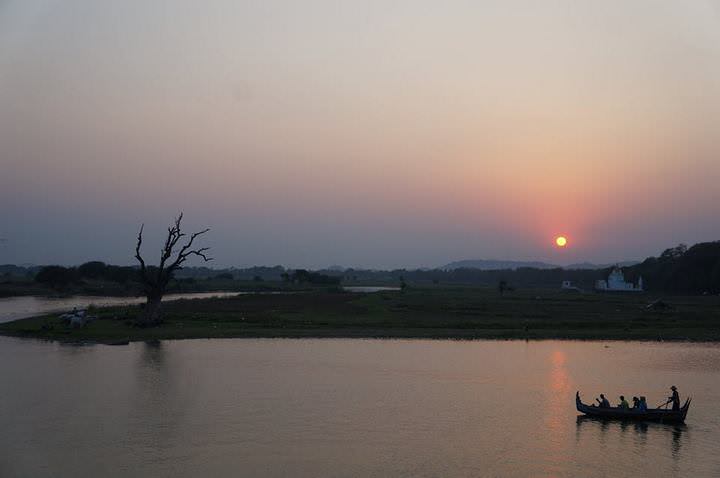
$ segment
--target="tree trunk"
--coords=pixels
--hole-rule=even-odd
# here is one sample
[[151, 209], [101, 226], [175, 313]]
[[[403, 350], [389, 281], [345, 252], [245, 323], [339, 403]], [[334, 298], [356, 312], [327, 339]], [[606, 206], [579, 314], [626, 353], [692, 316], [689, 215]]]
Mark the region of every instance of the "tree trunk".
[[161, 307], [162, 293], [149, 293], [147, 296], [147, 301], [138, 319], [138, 325], [142, 327], [150, 327], [158, 325], [162, 322]]

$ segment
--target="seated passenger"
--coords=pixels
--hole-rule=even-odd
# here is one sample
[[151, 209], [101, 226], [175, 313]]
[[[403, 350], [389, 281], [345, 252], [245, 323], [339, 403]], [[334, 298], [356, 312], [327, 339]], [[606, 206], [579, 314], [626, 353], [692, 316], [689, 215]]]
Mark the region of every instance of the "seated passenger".
[[645, 395], [640, 397], [639, 406], [639, 410], [642, 411], [647, 411], [647, 404]]
[[604, 395], [605, 394], [600, 394], [600, 398], [596, 398], [596, 400], [599, 404], [600, 407], [604, 408], [608, 408], [610, 407], [610, 403], [609, 402]]
[[629, 409], [629, 404], [625, 398], [625, 397], [621, 395], [619, 398], [620, 398], [620, 403], [618, 404], [618, 408], [623, 409]]
[[640, 399], [639, 401], [638, 397], [634, 396], [632, 399], [633, 404], [631, 408], [636, 410], [639, 409], [640, 403]]

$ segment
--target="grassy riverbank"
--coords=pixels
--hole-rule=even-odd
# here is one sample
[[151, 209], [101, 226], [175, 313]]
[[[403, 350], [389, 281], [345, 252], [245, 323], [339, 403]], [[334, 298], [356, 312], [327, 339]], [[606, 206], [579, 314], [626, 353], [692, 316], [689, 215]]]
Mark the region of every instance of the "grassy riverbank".
[[656, 340], [705, 340], [720, 341], [720, 298], [716, 296], [664, 298], [671, 307], [660, 310], [647, 309], [646, 305], [658, 298], [650, 295], [616, 295], [564, 293], [557, 291], [534, 290], [515, 292], [500, 296], [496, 290], [487, 288], [444, 288], [439, 287], [361, 294], [317, 290], [288, 294], [260, 294], [221, 298], [172, 301], [164, 305], [165, 322], [162, 326], [144, 329], [131, 325], [140, 307], [114, 307], [90, 311], [100, 318], [81, 329], [69, 329], [55, 316], [38, 317], [0, 324], [0, 334], [73, 341], [113, 341], [229, 337], [362, 337], [542, 339], [546, 338]]
[[[89, 296], [132, 297], [142, 295], [142, 286], [136, 282], [121, 283], [109, 281], [93, 280], [86, 280], [76, 284], [68, 284], [62, 287], [55, 287], [28, 280], [26, 281], [14, 281], [0, 282], [0, 298], [24, 296], [63, 297], [78, 295]], [[290, 284], [278, 281], [270, 281], [264, 282], [217, 279], [214, 278], [189, 282], [171, 281], [167, 291], [168, 294], [181, 293], [196, 293], [221, 291], [254, 292], [262, 292], [292, 290], [304, 290], [311, 289], [311, 285], [304, 285]]]

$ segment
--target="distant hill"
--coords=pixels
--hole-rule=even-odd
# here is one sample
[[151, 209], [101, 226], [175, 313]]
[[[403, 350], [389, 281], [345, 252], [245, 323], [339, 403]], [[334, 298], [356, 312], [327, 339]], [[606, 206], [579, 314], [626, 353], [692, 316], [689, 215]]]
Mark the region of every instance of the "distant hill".
[[598, 264], [587, 262], [571, 264], [566, 266], [562, 266], [538, 261], [519, 261], [497, 260], [460, 260], [448, 264], [439, 268], [443, 270], [470, 269], [487, 270], [515, 270], [519, 268], [552, 269], [556, 269], [561, 268], [567, 270], [598, 270], [607, 269], [617, 265], [621, 267], [628, 267], [636, 265], [640, 263], [639, 261], [625, 261], [613, 263], [602, 264]]
[[607, 269], [616, 266], [616, 265], [622, 268], [636, 265], [640, 263], [640, 261], [623, 261], [619, 262], [602, 264], [596, 264], [587, 262], [571, 264], [563, 267], [564, 269], [569, 270], [592, 270]]
[[468, 269], [491, 270], [514, 270], [520, 268], [551, 269], [559, 268], [562, 266], [536, 261], [514, 261], [492, 260], [462, 260], [453, 262], [439, 268], [445, 270]]

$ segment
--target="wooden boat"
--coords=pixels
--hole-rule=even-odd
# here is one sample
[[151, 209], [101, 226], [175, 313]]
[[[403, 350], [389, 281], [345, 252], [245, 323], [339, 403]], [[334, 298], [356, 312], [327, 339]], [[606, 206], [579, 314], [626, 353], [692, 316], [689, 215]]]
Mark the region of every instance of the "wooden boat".
[[685, 420], [692, 398], [687, 398], [684, 404], [680, 409], [675, 411], [665, 408], [653, 408], [643, 411], [632, 409], [623, 409], [616, 407], [599, 407], [582, 403], [578, 391], [576, 394], [576, 407], [578, 411], [592, 417], [606, 419], [632, 420], [635, 421], [650, 421], [668, 423], [681, 423]]

